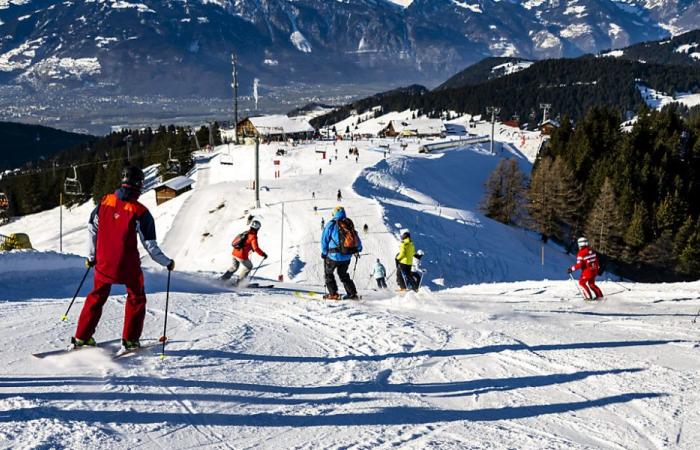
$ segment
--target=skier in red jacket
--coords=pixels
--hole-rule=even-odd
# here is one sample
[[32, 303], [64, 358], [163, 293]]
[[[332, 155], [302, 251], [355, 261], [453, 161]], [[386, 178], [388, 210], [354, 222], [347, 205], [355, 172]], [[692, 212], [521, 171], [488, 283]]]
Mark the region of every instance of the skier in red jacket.
[[581, 270], [581, 274], [579, 279], [579, 283], [582, 288], [586, 299], [592, 299], [591, 289], [595, 295], [595, 300], [603, 300], [603, 294], [599, 287], [594, 283], [598, 273], [600, 266], [598, 255], [590, 248], [588, 240], [584, 237], [578, 239], [579, 251], [577, 255], [577, 263], [571, 267], [566, 271], [570, 274], [577, 270]]
[[122, 337], [122, 346], [127, 349], [138, 348], [146, 311], [146, 299], [144, 287], [144, 281], [137, 244], [137, 235], [153, 260], [165, 267], [170, 271], [174, 270], [175, 262], [164, 255], [156, 241], [156, 232], [154, 219], [146, 207], [137, 201], [141, 193], [144, 177], [142, 170], [134, 166], [128, 166], [123, 170], [120, 188], [113, 193], [104, 196], [90, 215], [88, 230], [90, 235], [89, 246], [89, 255], [86, 261], [86, 266], [95, 268], [93, 289], [86, 299], [81, 312], [76, 332], [71, 341], [73, 346], [96, 345], [93, 335], [99, 322], [103, 307], [110, 294], [112, 284], [122, 284], [126, 286], [127, 296]]
[[[252, 270], [253, 265], [249, 258], [251, 250], [257, 253], [265, 259], [267, 258], [267, 254], [259, 248], [257, 234], [261, 226], [260, 220], [251, 220], [249, 231], [239, 234], [232, 243], [233, 249], [232, 255], [233, 259], [232, 266], [222, 275], [221, 279], [228, 280], [233, 277], [232, 282], [234, 286], [238, 285], [248, 274]], [[241, 266], [240, 273], [236, 274]]]

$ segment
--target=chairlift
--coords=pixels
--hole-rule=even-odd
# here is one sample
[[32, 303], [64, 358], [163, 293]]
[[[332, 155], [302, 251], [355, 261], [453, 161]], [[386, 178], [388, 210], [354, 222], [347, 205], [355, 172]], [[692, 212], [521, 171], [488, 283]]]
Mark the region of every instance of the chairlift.
[[76, 166], [72, 166], [73, 172], [73, 177], [66, 177], [64, 184], [64, 194], [71, 196], [79, 196], [83, 195], [82, 186], [78, 179]]
[[221, 153], [220, 156], [220, 164], [223, 165], [233, 165], [234, 163], [232, 155], [230, 153], [230, 145], [231, 144], [227, 145], [227, 149], [226, 153]]
[[172, 157], [172, 149], [168, 147], [169, 158], [167, 162], [166, 173], [172, 175], [179, 175], [181, 170], [181, 165], [179, 160]]
[[9, 200], [6, 194], [2, 192], [0, 192], [0, 212], [4, 212], [8, 210], [9, 208]]

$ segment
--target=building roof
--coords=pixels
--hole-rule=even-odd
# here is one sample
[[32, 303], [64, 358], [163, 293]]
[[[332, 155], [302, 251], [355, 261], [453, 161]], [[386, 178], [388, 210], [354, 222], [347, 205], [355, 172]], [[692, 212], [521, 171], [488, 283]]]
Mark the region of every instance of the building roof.
[[301, 133], [314, 132], [315, 130], [305, 117], [289, 117], [285, 115], [266, 115], [262, 116], [249, 117], [248, 119], [258, 131], [261, 134], [266, 135], [289, 134], [296, 134]]
[[446, 129], [442, 119], [419, 118], [406, 121], [392, 121], [394, 131], [398, 133], [424, 135], [439, 135], [445, 132]]
[[192, 185], [195, 181], [187, 177], [183, 176], [177, 176], [162, 183], [155, 187], [155, 189], [164, 188], [162, 187], [167, 187], [176, 191], [180, 191]]

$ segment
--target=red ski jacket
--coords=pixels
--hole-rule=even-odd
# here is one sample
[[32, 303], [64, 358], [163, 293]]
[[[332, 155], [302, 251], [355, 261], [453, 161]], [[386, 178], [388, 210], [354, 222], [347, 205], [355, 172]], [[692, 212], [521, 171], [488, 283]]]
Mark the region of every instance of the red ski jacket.
[[241, 249], [234, 248], [232, 253], [234, 257], [243, 260], [249, 259], [249, 254], [251, 250], [255, 251], [259, 256], [264, 256], [265, 254], [260, 248], [258, 244], [257, 235], [257, 230], [252, 229], [247, 232], [247, 235], [245, 243]]
[[156, 232], [154, 219], [146, 207], [118, 189], [116, 193], [105, 195], [91, 214], [88, 227], [91, 237], [89, 257], [96, 261], [95, 270], [114, 284], [126, 284], [138, 279], [141, 275], [140, 255], [137, 246], [137, 234], [141, 239], [144, 247], [155, 261], [165, 267], [171, 260], [164, 255], [156, 242]]
[[599, 267], [599, 260], [597, 254], [589, 247], [582, 247], [577, 254], [577, 263], [571, 267], [572, 272], [581, 269], [581, 277], [588, 278], [592, 278], [598, 275]]

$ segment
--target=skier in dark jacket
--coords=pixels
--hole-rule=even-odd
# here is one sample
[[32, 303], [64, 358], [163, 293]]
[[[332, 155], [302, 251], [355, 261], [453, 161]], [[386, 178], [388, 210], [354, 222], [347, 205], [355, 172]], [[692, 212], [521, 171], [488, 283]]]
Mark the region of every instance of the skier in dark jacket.
[[110, 294], [112, 284], [122, 284], [126, 286], [127, 293], [125, 317], [122, 335], [122, 344], [125, 349], [139, 348], [146, 310], [146, 297], [144, 287], [144, 281], [137, 244], [137, 235], [152, 259], [170, 271], [174, 270], [175, 262], [164, 255], [156, 241], [156, 231], [154, 219], [146, 207], [138, 202], [144, 180], [144, 175], [141, 169], [131, 165], [123, 170], [120, 188], [113, 193], [104, 196], [90, 215], [88, 230], [90, 235], [89, 246], [89, 255], [86, 261], [87, 267], [95, 267], [93, 290], [86, 299], [81, 312], [75, 335], [72, 339], [72, 346], [96, 345], [93, 335], [99, 322], [103, 307]]

